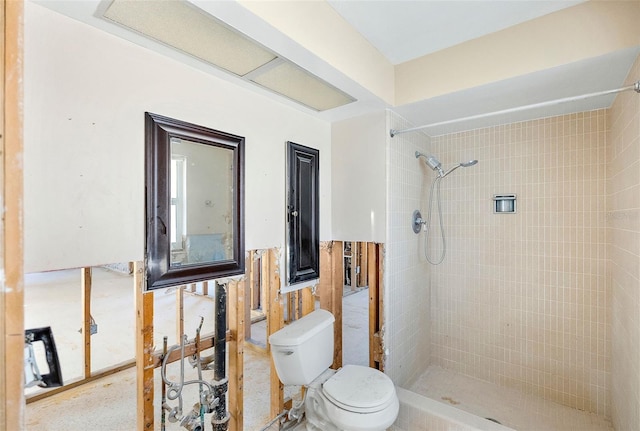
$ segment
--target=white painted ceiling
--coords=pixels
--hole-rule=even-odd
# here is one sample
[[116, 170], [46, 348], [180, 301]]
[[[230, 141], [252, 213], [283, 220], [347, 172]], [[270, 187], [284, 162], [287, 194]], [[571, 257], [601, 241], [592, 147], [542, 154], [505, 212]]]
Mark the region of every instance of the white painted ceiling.
[[543, 0], [501, 1], [483, 1], [425, 0], [418, 1], [398, 0], [377, 1], [363, 0], [328, 0], [329, 4], [393, 64], [398, 64], [495, 32], [583, 2], [585, 0], [565, 0], [547, 1]]
[[[443, 0], [328, 0], [329, 4], [393, 64], [399, 64], [542, 16], [584, 2], [584, 0], [473, 0], [469, 1]], [[633, 62], [640, 53], [640, 46], [595, 58], [473, 88], [393, 108], [399, 114], [416, 126], [425, 125], [544, 102], [619, 88], [623, 83]], [[425, 133], [433, 136], [470, 129], [609, 107], [616, 95], [611, 95], [510, 114], [424, 129]]]
[[[46, 7], [229, 81], [329, 121], [336, 121], [389, 107], [417, 126], [567, 97], [613, 89], [621, 86], [632, 64], [640, 53], [640, 46], [594, 58], [401, 106], [391, 107], [362, 86], [306, 50], [295, 41], [288, 38], [234, 1], [188, 0], [192, 3], [270, 49], [357, 99], [354, 103], [319, 113], [246, 82], [184, 54], [102, 19], [101, 14], [111, 0], [31, 0]], [[387, 58], [391, 63], [396, 64], [473, 39], [582, 2], [574, 0], [547, 1], [543, 0], [479, 0], [467, 1], [445, 0], [438, 1], [428, 0], [413, 1], [403, 0], [328, 0], [331, 6]], [[426, 134], [433, 135], [503, 123], [609, 107], [615, 96], [607, 96], [504, 117], [493, 117], [482, 121], [462, 122], [451, 126], [426, 129]]]

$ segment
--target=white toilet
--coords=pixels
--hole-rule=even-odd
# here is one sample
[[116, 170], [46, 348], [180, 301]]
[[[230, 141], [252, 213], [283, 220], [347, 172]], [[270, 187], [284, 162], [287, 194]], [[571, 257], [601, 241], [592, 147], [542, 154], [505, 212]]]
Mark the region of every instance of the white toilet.
[[393, 382], [384, 373], [372, 368], [354, 365], [347, 365], [337, 371], [328, 368], [333, 363], [334, 345], [334, 316], [328, 311], [319, 309], [281, 329], [269, 337], [271, 352], [279, 378], [284, 385], [302, 385], [308, 388], [304, 404], [305, 420], [304, 425], [308, 431], [384, 431], [393, 424], [398, 414], [399, 403]]

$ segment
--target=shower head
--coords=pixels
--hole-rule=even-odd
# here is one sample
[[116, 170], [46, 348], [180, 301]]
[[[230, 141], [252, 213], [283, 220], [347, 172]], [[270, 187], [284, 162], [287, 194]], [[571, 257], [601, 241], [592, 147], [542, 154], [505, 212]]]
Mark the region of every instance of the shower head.
[[456, 165], [447, 171], [442, 175], [443, 178], [455, 170], [460, 167], [469, 167], [474, 165], [478, 163], [478, 162], [479, 161], [474, 159], [466, 162], [462, 162], [457, 165]]
[[415, 157], [417, 158], [421, 157], [425, 158], [425, 160], [428, 166], [433, 170], [438, 172], [439, 176], [443, 176], [443, 172], [441, 168], [441, 164], [439, 160], [434, 156], [430, 155], [426, 155], [416, 151], [415, 153]]

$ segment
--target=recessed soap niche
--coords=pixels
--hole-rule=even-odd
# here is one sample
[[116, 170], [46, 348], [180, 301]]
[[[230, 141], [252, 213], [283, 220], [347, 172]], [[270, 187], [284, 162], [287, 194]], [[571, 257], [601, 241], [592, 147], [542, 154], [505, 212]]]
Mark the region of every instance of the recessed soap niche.
[[516, 213], [516, 198], [517, 198], [515, 194], [497, 194], [493, 196], [493, 201], [494, 213], [499, 214], [512, 214]]

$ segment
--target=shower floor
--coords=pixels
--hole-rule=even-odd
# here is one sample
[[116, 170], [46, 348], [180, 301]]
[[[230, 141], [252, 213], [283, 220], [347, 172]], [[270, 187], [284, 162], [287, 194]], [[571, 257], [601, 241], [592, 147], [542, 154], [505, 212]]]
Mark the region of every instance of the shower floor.
[[494, 384], [452, 372], [437, 366], [431, 366], [408, 389], [416, 393], [455, 407], [481, 417], [495, 419], [504, 425], [520, 431], [614, 431], [610, 421], [604, 417], [570, 408], [536, 396], [527, 394], [515, 389], [500, 387]]

